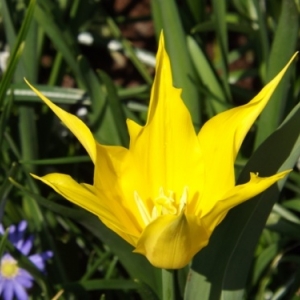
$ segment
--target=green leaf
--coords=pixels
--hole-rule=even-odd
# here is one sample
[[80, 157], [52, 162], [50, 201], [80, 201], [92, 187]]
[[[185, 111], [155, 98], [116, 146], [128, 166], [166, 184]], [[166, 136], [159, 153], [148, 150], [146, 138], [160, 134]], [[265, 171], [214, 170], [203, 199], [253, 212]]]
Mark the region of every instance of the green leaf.
[[[53, 86], [44, 85], [38, 84], [33, 85], [42, 93], [52, 101], [57, 104], [81, 104], [85, 106], [91, 106], [91, 101], [89, 96], [84, 90], [75, 88], [68, 88]], [[41, 103], [40, 98], [24, 83], [15, 83], [10, 86], [10, 88], [7, 92], [7, 102], [12, 95], [15, 102], [18, 103], [26, 102]], [[118, 89], [117, 92], [118, 96], [121, 100], [135, 97], [138, 98], [140, 97], [145, 98], [145, 95], [149, 95], [149, 87], [146, 85], [142, 85], [140, 86], [123, 89]]]
[[271, 244], [262, 251], [257, 258], [253, 269], [254, 270], [253, 274], [252, 285], [257, 284], [259, 278], [262, 274], [265, 269], [268, 265], [274, 258], [276, 255], [278, 251], [278, 244]]
[[9, 232], [7, 228], [2, 236], [1, 234], [0, 245], [0, 257], [2, 257], [4, 252], [6, 248], [6, 244], [8, 240], [8, 236]]
[[13, 103], [13, 97], [11, 96], [4, 102], [1, 115], [0, 118], [0, 149], [3, 141], [4, 135], [4, 134], [6, 130], [6, 125], [10, 117], [11, 111], [12, 113]]
[[[92, 70], [87, 61], [84, 57], [80, 57], [79, 62], [80, 69], [84, 77], [87, 90], [91, 98], [91, 111], [88, 116], [91, 124], [91, 129], [96, 139], [100, 142], [106, 144], [115, 145], [119, 145], [122, 143], [122, 139], [120, 135], [120, 132], [117, 127], [117, 123], [115, 121], [114, 116], [116, 112], [112, 112], [112, 108], [110, 107], [108, 102], [110, 97], [116, 97], [116, 95], [109, 95], [112, 91], [112, 86], [107, 87], [106, 85], [108, 82], [108, 77], [106, 77], [105, 82]], [[102, 73], [104, 79], [104, 73]], [[123, 137], [124, 141], [125, 141], [124, 135]]]
[[193, 16], [195, 21], [198, 22], [202, 22], [204, 18], [206, 12], [205, 11], [206, 5], [205, 0], [188, 0], [186, 1], [190, 11]]
[[19, 163], [23, 164], [42, 165], [46, 165], [65, 164], [70, 164], [86, 162], [90, 162], [91, 160], [89, 156], [74, 156], [70, 157], [65, 157], [50, 159], [33, 160], [27, 161], [20, 160]]
[[190, 52], [191, 58], [197, 73], [204, 86], [204, 91], [207, 95], [207, 103], [213, 107], [214, 114], [221, 112], [229, 108], [228, 104], [224, 102], [226, 101], [226, 96], [220, 83], [215, 71], [211, 65], [209, 61], [204, 52], [197, 44], [191, 36], [187, 36], [187, 42], [188, 48]]
[[120, 41], [124, 50], [124, 51], [138, 71], [145, 81], [150, 85], [151, 85], [153, 81], [151, 76], [150, 76], [148, 71], [146, 67], [138, 58], [130, 42], [124, 38], [122, 36], [121, 30], [119, 29], [113, 19], [107, 16], [106, 20], [109, 27], [114, 37]]
[[[4, 215], [5, 207], [8, 197], [12, 187], [12, 185], [8, 178], [10, 177], [14, 178], [16, 175], [18, 169], [16, 164], [13, 164], [7, 175], [2, 184], [0, 188], [0, 224], [2, 223], [2, 219]], [[0, 256], [1, 258], [1, 254]]]
[[[10, 84], [22, 53], [24, 48], [24, 42], [28, 32], [32, 20], [35, 7], [36, 0], [31, 0], [27, 9], [25, 17], [22, 24], [21, 28], [15, 41], [13, 39], [14, 36], [12, 31], [13, 31], [12, 25], [7, 27], [11, 29], [11, 34], [9, 35], [12, 39], [11, 38], [11, 43], [13, 43], [12, 49], [9, 60], [7, 69], [4, 74], [1, 81], [0, 90], [0, 107], [4, 98], [7, 90]], [[5, 23], [11, 23], [11, 21], [7, 3], [7, 1], [3, 1], [1, 6], [3, 10], [3, 14]]]
[[213, 6], [214, 18], [216, 32], [218, 39], [219, 56], [221, 69], [221, 77], [222, 81], [227, 97], [227, 99], [231, 99], [229, 86], [228, 81], [228, 45], [226, 15], [226, 1], [213, 0], [212, 2]]
[[130, 289], [136, 290], [140, 287], [138, 283], [132, 280], [128, 280], [108, 279], [99, 279], [97, 280], [93, 280], [81, 281], [80, 284], [81, 285], [87, 290], [114, 290], [123, 289], [128, 290], [132, 290]]
[[79, 221], [82, 225], [98, 238], [110, 247], [113, 252], [117, 255], [125, 268], [132, 278], [136, 278], [149, 286], [155, 292], [157, 296], [161, 296], [161, 271], [151, 266], [144, 256], [133, 253], [133, 248], [127, 243], [113, 232], [106, 227], [102, 222], [95, 217], [90, 217]]
[[[242, 299], [244, 292], [246, 281], [251, 264], [254, 250], [261, 232], [266, 222], [266, 220], [273, 206], [276, 201], [283, 186], [284, 179], [261, 194], [231, 210], [227, 215], [225, 219], [216, 229], [212, 236], [209, 244], [195, 256], [186, 289], [186, 299], [196, 299], [197, 289], [200, 291], [198, 295], [201, 299], [218, 300], [222, 297], [229, 300], [234, 299]], [[299, 121], [300, 115], [300, 104], [298, 104], [289, 115], [278, 129], [261, 145], [253, 155], [244, 168], [238, 180], [237, 185], [249, 181], [249, 172], [258, 172], [262, 177], [269, 176], [283, 170], [292, 169], [300, 154], [300, 125]]]
[[98, 73], [100, 77], [101, 81], [103, 81], [106, 87], [107, 91], [108, 102], [112, 115], [113, 120], [116, 125], [119, 137], [120, 137], [121, 143], [124, 146], [128, 147], [129, 143], [129, 137], [127, 128], [126, 123], [126, 117], [119, 98], [118, 97], [116, 89], [114, 84], [110, 78], [107, 74], [101, 71], [98, 72]]
[[39, 25], [46, 33], [49, 37], [55, 46], [62, 54], [64, 58], [70, 67], [73, 71], [80, 86], [84, 86], [85, 81], [79, 67], [76, 57], [80, 54], [75, 39], [72, 39], [72, 36], [70, 32], [63, 22], [61, 12], [55, 4], [54, 2], [47, 0], [42, 0], [44, 1], [39, 1], [34, 14], [35, 19]]
[[256, 41], [256, 45], [255, 45], [258, 50], [256, 52], [260, 65], [263, 65], [265, 68], [265, 65], [269, 56], [269, 39], [267, 27], [266, 13], [261, 9], [261, 4], [260, 0], [255, 0], [251, 1], [246, 1], [246, 4], [248, 12], [248, 18], [252, 21], [253, 33], [253, 40]]
[[[286, 0], [282, 2], [282, 9], [278, 25], [276, 29], [275, 36], [272, 46], [267, 67], [267, 76], [266, 80], [267, 82], [274, 78], [287, 62], [295, 51], [298, 37], [299, 19], [299, 14], [294, 0]], [[290, 77], [292, 73], [292, 69], [289, 69], [279, 85], [259, 118], [258, 126], [258, 130], [255, 143], [256, 148], [267, 137], [274, 131], [283, 119], [286, 106], [286, 102], [288, 99], [287, 94], [290, 84]]]

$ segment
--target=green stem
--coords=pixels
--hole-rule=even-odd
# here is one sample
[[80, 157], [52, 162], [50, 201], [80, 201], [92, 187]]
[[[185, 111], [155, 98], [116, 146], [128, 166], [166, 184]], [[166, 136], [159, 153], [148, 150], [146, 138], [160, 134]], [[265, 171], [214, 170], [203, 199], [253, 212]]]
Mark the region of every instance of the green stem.
[[175, 299], [174, 290], [174, 274], [172, 270], [170, 270], [162, 269], [162, 300], [173, 300]]

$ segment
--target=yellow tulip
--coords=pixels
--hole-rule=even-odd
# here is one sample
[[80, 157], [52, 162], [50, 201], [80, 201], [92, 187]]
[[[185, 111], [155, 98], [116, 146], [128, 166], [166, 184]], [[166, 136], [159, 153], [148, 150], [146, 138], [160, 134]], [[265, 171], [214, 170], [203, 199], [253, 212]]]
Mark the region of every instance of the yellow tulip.
[[152, 89], [147, 121], [145, 126], [140, 126], [131, 120], [127, 121], [130, 138], [129, 149], [119, 146], [107, 146], [99, 144], [85, 124], [75, 116], [66, 112], [54, 104], [41, 93], [28, 83], [31, 88], [53, 111], [78, 139], [88, 153], [95, 166], [93, 185], [83, 183], [79, 184], [68, 175], [55, 173], [40, 177], [32, 175], [51, 187], [65, 198], [96, 215], [108, 227], [133, 246], [135, 252], [144, 255], [152, 265], [160, 268], [175, 269], [186, 266], [196, 253], [208, 244], [210, 236], [216, 227], [223, 219], [231, 208], [257, 195], [288, 174], [288, 170], [263, 179], [254, 173], [249, 174], [249, 182], [235, 186], [234, 162], [242, 142], [249, 129], [266, 104], [294, 57], [272, 81], [264, 87], [260, 93], [246, 105], [240, 106], [221, 113], [209, 120], [202, 128], [198, 134], [195, 133], [190, 114], [181, 98], [181, 89], [173, 87], [170, 61], [165, 49], [163, 36], [161, 35], [157, 57], [156, 75]]

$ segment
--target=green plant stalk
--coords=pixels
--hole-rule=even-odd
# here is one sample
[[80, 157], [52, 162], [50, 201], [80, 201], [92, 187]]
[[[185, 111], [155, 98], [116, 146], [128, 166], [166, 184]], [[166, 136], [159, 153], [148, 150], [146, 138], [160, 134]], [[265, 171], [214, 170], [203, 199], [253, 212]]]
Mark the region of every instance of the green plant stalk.
[[174, 274], [173, 270], [170, 270], [162, 269], [162, 300], [173, 300], [175, 299], [174, 288]]

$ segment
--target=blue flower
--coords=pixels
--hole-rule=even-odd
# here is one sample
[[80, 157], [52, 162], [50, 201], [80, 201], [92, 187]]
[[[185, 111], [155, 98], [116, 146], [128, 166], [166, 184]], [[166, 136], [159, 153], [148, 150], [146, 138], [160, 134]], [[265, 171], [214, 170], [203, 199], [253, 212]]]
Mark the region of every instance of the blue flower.
[[[15, 298], [19, 300], [28, 300], [28, 295], [27, 290], [33, 286], [34, 279], [30, 273], [24, 269], [20, 268], [17, 261], [8, 253], [6, 253], [1, 257], [0, 268], [0, 293], [1, 299], [8, 300], [13, 300]], [[16, 226], [12, 225], [9, 228], [8, 240], [24, 255], [41, 271], [44, 271], [45, 267], [45, 261], [53, 256], [52, 251], [47, 251], [40, 254], [35, 254], [29, 255], [33, 245], [33, 236], [26, 238], [25, 233], [27, 226], [27, 221], [22, 221]], [[3, 235], [5, 230], [0, 223], [0, 235]]]

